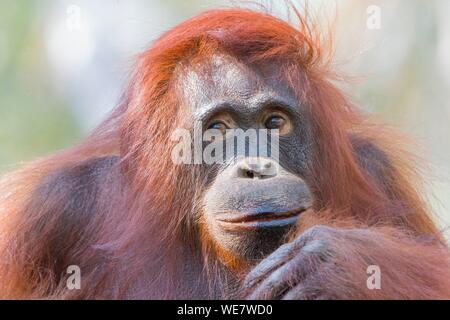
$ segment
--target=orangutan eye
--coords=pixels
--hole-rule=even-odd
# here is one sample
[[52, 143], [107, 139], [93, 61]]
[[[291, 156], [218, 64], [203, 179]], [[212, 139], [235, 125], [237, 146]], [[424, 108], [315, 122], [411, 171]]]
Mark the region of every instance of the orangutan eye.
[[224, 123], [220, 121], [215, 121], [217, 122], [213, 122], [208, 128], [209, 129], [214, 129], [219, 130], [223, 133], [221, 134], [225, 134], [227, 129], [228, 129], [228, 126]]
[[263, 122], [263, 124], [266, 129], [273, 130], [278, 130], [278, 134], [283, 135], [285, 135], [289, 133], [292, 129], [292, 124], [288, 115], [277, 112], [278, 113], [272, 113], [267, 116]]
[[268, 129], [278, 129], [280, 130], [285, 126], [286, 122], [284, 118], [280, 116], [271, 116], [271, 117], [267, 119], [265, 123], [265, 127]]

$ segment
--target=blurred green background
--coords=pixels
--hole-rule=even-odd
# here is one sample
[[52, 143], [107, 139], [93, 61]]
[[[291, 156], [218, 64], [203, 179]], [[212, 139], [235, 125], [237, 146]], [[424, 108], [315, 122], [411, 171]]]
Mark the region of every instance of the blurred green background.
[[[147, 47], [161, 32], [203, 10], [220, 6], [227, 6], [240, 2], [195, 0], [191, 1], [173, 0], [73, 0], [69, 1], [43, 0], [1, 0], [0, 5], [0, 173], [13, 169], [20, 163], [71, 145], [87, 134], [117, 102], [130, 70], [135, 54]], [[335, 37], [337, 67], [349, 75], [359, 77], [357, 81], [342, 85], [355, 102], [419, 141], [423, 146], [419, 155], [432, 164], [430, 194], [434, 194], [432, 201], [444, 226], [449, 225], [450, 219], [450, 21], [450, 1], [446, 0], [369, 0], [316, 0], [309, 3], [322, 14], [326, 23], [332, 24]], [[274, 1], [274, 11], [281, 15], [285, 12], [280, 1]]]

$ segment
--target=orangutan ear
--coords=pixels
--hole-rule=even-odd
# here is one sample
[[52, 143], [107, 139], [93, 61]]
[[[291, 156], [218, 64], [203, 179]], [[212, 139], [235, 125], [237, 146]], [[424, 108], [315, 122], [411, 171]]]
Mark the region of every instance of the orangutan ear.
[[355, 135], [351, 135], [350, 138], [355, 154], [357, 160], [364, 172], [379, 181], [381, 185], [384, 185], [385, 179], [392, 175], [392, 166], [388, 156], [381, 148], [372, 141], [366, 138]]

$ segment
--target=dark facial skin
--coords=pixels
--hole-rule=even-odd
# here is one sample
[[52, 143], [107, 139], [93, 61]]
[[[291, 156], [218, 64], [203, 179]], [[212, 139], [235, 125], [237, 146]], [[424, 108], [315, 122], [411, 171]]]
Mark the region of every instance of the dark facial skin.
[[277, 129], [279, 136], [279, 163], [267, 158], [244, 157], [235, 153], [230, 157], [226, 158], [223, 164], [203, 165], [203, 174], [207, 176], [208, 182], [201, 203], [203, 219], [207, 222], [207, 231], [213, 240], [224, 250], [247, 259], [260, 259], [276, 249], [282, 242], [286, 234], [297, 221], [302, 212], [311, 207], [312, 197], [306, 182], [308, 162], [306, 151], [312, 143], [306, 115], [291, 92], [281, 84], [275, 72], [263, 72], [257, 68], [247, 66], [227, 56], [217, 55], [208, 63], [198, 66], [188, 66], [180, 77], [179, 85], [185, 102], [190, 110], [194, 121], [201, 121], [204, 130], [214, 129], [223, 131], [227, 129]]

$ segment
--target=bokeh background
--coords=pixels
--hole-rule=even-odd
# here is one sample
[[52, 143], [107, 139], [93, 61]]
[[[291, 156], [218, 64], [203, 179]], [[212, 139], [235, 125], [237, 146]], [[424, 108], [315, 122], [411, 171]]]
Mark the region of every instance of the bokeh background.
[[[178, 23], [204, 10], [221, 6], [229, 6], [236, 2], [220, 0], [94, 0], [1, 0], [0, 5], [0, 173], [15, 169], [20, 163], [71, 145], [87, 134], [117, 102], [125, 84], [136, 54], [149, 46], [158, 35]], [[358, 80], [342, 86], [355, 102], [419, 141], [423, 145], [418, 154], [431, 164], [428, 176], [432, 177], [428, 192], [444, 229], [450, 224], [450, 1], [446, 0], [321, 0], [308, 1], [313, 9], [320, 12], [335, 33], [336, 59], [339, 69]], [[283, 1], [277, 0], [273, 6], [274, 13], [284, 15]], [[371, 20], [378, 15], [379, 24]]]

